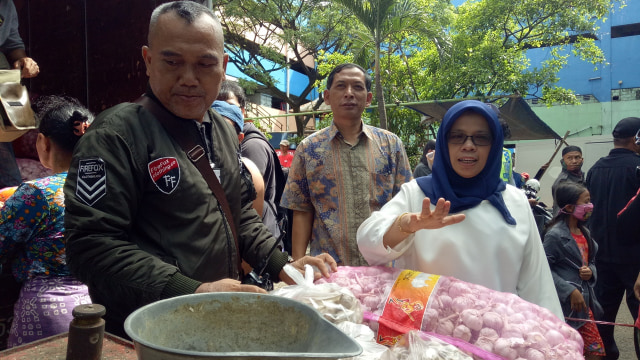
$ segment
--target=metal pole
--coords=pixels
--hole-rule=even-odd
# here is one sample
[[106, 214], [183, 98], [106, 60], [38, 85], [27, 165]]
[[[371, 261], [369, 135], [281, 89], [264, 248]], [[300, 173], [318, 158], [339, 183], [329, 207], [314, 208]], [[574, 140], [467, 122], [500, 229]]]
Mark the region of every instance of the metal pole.
[[[287, 42], [285, 45], [286, 59], [285, 78], [286, 94], [286, 98], [289, 99], [290, 93], [290, 75], [289, 70], [290, 72], [289, 57], [289, 47]], [[288, 131], [289, 129], [288, 123], [289, 117], [287, 116], [285, 120], [285, 130]], [[290, 110], [288, 101], [286, 101], [286, 114], [289, 114]]]

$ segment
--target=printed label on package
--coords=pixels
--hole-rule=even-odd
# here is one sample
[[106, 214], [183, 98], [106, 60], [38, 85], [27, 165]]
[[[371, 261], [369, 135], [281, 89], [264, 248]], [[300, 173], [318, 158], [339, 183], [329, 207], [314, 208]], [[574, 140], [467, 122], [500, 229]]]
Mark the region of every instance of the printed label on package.
[[379, 319], [379, 326], [377, 338], [377, 342], [387, 346], [393, 346], [399, 339], [402, 335], [411, 330], [420, 330], [423, 322], [423, 317], [429, 303], [429, 299], [437, 284], [440, 276], [411, 270], [404, 270], [398, 276], [392, 288], [384, 306], [383, 312]]

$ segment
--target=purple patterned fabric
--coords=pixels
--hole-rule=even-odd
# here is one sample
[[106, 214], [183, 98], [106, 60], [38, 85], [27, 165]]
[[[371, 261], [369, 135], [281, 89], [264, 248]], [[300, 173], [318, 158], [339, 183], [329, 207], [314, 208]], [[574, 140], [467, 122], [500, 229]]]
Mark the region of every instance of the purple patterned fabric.
[[8, 342], [8, 348], [17, 346], [68, 331], [70, 322], [73, 318], [72, 313], [73, 308], [78, 305], [91, 303], [87, 287], [80, 282], [71, 277], [61, 276], [53, 277], [35, 277], [24, 282], [19, 297], [14, 306], [14, 316], [10, 331]]

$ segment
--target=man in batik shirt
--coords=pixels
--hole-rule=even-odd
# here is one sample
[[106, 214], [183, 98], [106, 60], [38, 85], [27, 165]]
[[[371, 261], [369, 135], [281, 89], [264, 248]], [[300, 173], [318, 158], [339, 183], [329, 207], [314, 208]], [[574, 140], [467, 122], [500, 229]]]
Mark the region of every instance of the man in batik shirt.
[[293, 210], [292, 255], [294, 259], [303, 258], [309, 245], [311, 254], [329, 253], [340, 265], [353, 266], [366, 266], [367, 262], [360, 253], [356, 241], [356, 233], [359, 226], [374, 211], [378, 210], [398, 192], [402, 184], [413, 178], [402, 141], [394, 133], [362, 123], [362, 112], [372, 101], [371, 78], [362, 67], [349, 63], [337, 65], [328, 76], [324, 99], [331, 107], [334, 117], [332, 125], [307, 137], [297, 146], [282, 199], [281, 206]]

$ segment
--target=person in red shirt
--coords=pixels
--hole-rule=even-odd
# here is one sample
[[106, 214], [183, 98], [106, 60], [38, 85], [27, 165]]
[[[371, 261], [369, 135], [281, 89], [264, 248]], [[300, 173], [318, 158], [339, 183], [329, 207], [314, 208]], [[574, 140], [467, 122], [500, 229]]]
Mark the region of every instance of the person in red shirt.
[[289, 149], [290, 145], [289, 141], [285, 139], [280, 142], [280, 150], [276, 151], [278, 155], [278, 158], [282, 167], [288, 169], [291, 165], [291, 163], [293, 159], [293, 154]]

